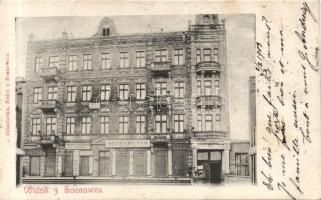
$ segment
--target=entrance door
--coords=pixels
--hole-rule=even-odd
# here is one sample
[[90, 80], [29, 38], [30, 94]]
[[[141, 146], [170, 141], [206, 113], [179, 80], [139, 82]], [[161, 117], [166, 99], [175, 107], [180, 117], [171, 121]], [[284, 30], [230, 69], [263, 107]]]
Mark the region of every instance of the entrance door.
[[145, 153], [144, 151], [135, 151], [134, 156], [134, 176], [146, 176], [146, 162], [147, 164]]
[[89, 156], [80, 156], [80, 176], [89, 176]]
[[185, 151], [173, 151], [173, 169], [173, 175], [176, 176], [181, 176], [181, 177], [186, 175], [185, 162], [186, 162], [185, 155]]
[[128, 151], [120, 151], [117, 153], [116, 160], [116, 172], [117, 176], [127, 177], [129, 174], [129, 156]]
[[100, 154], [99, 155], [98, 170], [99, 176], [106, 176], [110, 175], [110, 163], [109, 152], [107, 151], [102, 151], [98, 153]]
[[73, 176], [73, 158], [72, 154], [67, 154], [65, 155], [64, 170], [64, 176]]
[[221, 162], [210, 162], [210, 183], [220, 183], [221, 181]]
[[161, 150], [157, 150], [159, 151], [155, 151], [155, 176], [158, 177], [165, 177], [167, 174], [167, 151]]
[[54, 152], [47, 152], [47, 154], [45, 158], [45, 175], [48, 176], [55, 176], [55, 164], [56, 156]]

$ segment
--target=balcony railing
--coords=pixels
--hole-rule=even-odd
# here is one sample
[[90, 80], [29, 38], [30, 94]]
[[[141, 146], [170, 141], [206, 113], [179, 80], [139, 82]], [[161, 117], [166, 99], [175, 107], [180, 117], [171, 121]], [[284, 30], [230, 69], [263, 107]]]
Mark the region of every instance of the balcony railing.
[[214, 95], [203, 95], [205, 96], [200, 96], [196, 98], [196, 105], [199, 106], [215, 106], [220, 107], [222, 104], [222, 98], [220, 96]]
[[190, 31], [194, 31], [207, 30], [224, 30], [224, 25], [222, 24], [209, 24], [207, 25], [190, 25], [189, 28]]
[[171, 69], [171, 62], [169, 61], [159, 61], [161, 62], [155, 61], [157, 62], [153, 62], [150, 67], [151, 72], [156, 73], [165, 72], [169, 72]]
[[56, 80], [58, 77], [58, 73], [59, 71], [57, 67], [48, 67], [44, 68], [40, 68], [40, 71], [39, 76], [46, 80]]
[[39, 109], [40, 109], [44, 112], [55, 112], [58, 107], [58, 101], [56, 100], [41, 100], [40, 102]]
[[149, 98], [151, 105], [155, 108], [153, 109], [160, 110], [166, 110], [168, 109], [170, 105], [171, 99], [170, 95], [159, 95], [161, 96], [155, 95], [153, 95], [149, 97]]
[[28, 137], [26, 142], [31, 143], [33, 143], [43, 145], [48, 145], [57, 143], [59, 138], [57, 135], [33, 135]]
[[226, 137], [226, 132], [220, 131], [193, 131], [192, 134], [192, 138], [207, 139], [223, 138]]
[[221, 69], [220, 64], [218, 62], [212, 61], [203, 61], [198, 63], [197, 63], [195, 67], [197, 73], [200, 72], [206, 72], [219, 73]]

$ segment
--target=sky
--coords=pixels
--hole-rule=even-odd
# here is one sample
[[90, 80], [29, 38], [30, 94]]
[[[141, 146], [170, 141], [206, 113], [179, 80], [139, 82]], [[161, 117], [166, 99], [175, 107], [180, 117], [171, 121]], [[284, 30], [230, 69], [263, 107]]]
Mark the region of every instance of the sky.
[[[226, 45], [228, 77], [228, 87], [230, 118], [230, 130], [232, 139], [239, 140], [247, 140], [249, 136], [249, 83], [248, 85], [249, 76], [255, 76], [255, 19], [254, 15], [249, 14], [243, 15], [220, 15], [219, 20], [225, 19], [226, 35]], [[96, 33], [100, 20], [104, 17], [39, 17], [35, 18], [16, 18], [16, 77], [24, 77], [25, 73], [27, 42], [30, 34], [34, 34], [34, 40], [40, 40], [61, 38], [62, 32], [66, 31], [71, 38], [79, 38], [90, 37]], [[164, 15], [160, 16], [142, 15], [140, 16], [109, 16], [114, 22], [118, 33], [122, 35], [137, 33], [144, 33], [159, 32], [162, 28], [164, 32], [179, 31], [185, 31], [188, 27], [188, 21], [194, 22], [196, 16], [192, 15]]]

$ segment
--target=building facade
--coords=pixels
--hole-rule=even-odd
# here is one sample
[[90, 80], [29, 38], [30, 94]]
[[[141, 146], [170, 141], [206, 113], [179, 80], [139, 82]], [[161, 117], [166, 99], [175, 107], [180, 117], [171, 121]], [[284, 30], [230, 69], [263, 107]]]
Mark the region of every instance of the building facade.
[[196, 15], [195, 24], [190, 24], [187, 31], [128, 35], [119, 35], [112, 20], [107, 17], [101, 20], [96, 34], [89, 38], [72, 39], [63, 31], [62, 38], [48, 41], [37, 41], [31, 36], [28, 43], [26, 82], [23, 99], [23, 142], [25, 154], [23, 161], [24, 181], [28, 181], [35, 177], [41, 178], [58, 177], [85, 177], [93, 179], [136, 181], [185, 182], [197, 181], [215, 183], [221, 183], [231, 171], [230, 158], [236, 153], [231, 151], [231, 142], [229, 130], [225, 27], [220, 22], [217, 15]]

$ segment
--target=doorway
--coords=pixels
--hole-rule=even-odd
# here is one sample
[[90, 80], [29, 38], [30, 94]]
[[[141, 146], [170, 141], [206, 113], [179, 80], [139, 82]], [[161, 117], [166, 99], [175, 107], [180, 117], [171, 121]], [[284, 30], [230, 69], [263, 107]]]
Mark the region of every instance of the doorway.
[[221, 162], [210, 162], [209, 165], [209, 181], [210, 183], [214, 183], [216, 184], [221, 182], [222, 173], [221, 172]]

